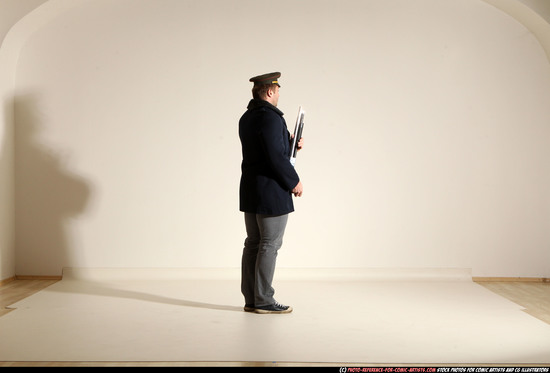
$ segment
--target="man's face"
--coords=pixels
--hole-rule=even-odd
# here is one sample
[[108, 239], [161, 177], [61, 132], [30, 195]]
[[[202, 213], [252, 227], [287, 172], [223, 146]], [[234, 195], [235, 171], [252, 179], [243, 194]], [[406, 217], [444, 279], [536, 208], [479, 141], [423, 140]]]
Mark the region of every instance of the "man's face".
[[274, 102], [273, 106], [277, 106], [277, 105], [279, 102], [279, 85], [275, 86], [275, 92], [273, 94], [273, 102]]
[[279, 86], [277, 85], [273, 88], [275, 89], [270, 89], [271, 93], [270, 102], [272, 105], [277, 106], [279, 97]]

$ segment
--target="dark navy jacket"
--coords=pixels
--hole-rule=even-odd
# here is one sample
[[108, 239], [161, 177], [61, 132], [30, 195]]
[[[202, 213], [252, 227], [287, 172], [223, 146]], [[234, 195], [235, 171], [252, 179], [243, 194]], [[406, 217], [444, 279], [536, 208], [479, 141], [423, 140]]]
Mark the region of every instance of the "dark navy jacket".
[[239, 120], [239, 136], [241, 141], [243, 161], [241, 166], [242, 174], [240, 184], [240, 210], [244, 212], [271, 215], [282, 215], [294, 211], [292, 196], [291, 192], [300, 180], [298, 175], [289, 160], [290, 154], [290, 135], [281, 111], [266, 101], [252, 99], [249, 104], [248, 109]]

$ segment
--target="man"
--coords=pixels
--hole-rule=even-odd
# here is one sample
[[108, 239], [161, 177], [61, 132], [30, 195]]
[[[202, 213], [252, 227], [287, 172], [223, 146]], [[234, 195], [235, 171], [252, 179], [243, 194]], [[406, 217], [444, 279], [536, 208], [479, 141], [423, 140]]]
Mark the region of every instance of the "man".
[[[278, 80], [282, 74], [278, 72], [253, 77], [249, 80], [254, 83], [252, 91], [253, 97], [239, 122], [239, 135], [242, 146], [242, 173], [240, 185], [240, 209], [244, 214], [247, 235], [242, 256], [242, 268], [241, 289], [245, 299], [244, 311], [260, 313], [290, 313], [292, 308], [279, 303], [273, 298], [274, 290], [272, 285], [278, 249], [282, 246], [282, 241], [289, 213], [294, 211], [292, 194], [298, 197], [302, 195], [303, 189], [299, 176], [290, 162], [290, 142], [291, 138], [281, 111], [277, 107], [280, 87]], [[302, 148], [303, 140], [299, 138], [298, 148]]]

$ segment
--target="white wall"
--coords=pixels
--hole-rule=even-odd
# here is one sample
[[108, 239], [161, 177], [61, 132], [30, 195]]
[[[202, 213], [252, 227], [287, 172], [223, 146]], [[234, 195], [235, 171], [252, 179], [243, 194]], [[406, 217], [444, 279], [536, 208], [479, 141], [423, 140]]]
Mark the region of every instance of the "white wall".
[[279, 1], [276, 8], [268, 1], [72, 0], [72, 7], [42, 25], [22, 46], [17, 67], [15, 101], [16, 199], [16, 273], [21, 274], [60, 274], [63, 267], [239, 267], [244, 230], [237, 203], [241, 156], [236, 124], [250, 97], [249, 76], [271, 71], [282, 71], [280, 105], [291, 128], [299, 105], [307, 108], [306, 148], [299, 156], [297, 166], [305, 187], [304, 198], [297, 200], [279, 258], [280, 267], [365, 267], [472, 268], [475, 276], [550, 276], [550, 164], [550, 66], [542, 46], [525, 26], [481, 0]]
[[47, 0], [0, 0], [0, 281], [13, 277], [15, 272], [14, 223], [14, 189], [13, 128], [13, 99], [14, 79], [13, 75], [18, 54], [17, 44], [11, 40], [5, 41], [7, 34], [16, 23], [29, 12]]

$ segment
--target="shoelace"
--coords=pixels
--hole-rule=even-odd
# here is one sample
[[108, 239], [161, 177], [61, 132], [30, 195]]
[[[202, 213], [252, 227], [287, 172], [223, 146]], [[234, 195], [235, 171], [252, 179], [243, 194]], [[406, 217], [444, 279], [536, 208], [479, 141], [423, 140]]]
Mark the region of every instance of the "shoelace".
[[280, 302], [275, 301], [275, 307], [282, 308], [288, 308], [288, 307], [284, 305], [279, 303]]

